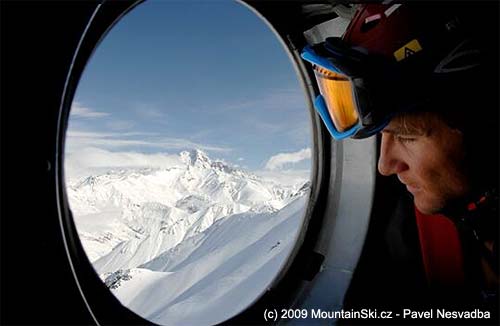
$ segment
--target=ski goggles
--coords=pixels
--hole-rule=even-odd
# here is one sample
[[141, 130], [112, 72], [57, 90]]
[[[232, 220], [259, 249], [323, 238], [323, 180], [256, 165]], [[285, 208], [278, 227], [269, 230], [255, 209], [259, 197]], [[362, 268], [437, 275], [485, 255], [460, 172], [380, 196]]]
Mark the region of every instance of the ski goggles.
[[376, 75], [383, 76], [383, 72], [377, 72], [367, 55], [355, 50], [342, 46], [339, 40], [328, 40], [315, 48], [322, 52], [322, 56], [310, 46], [306, 46], [302, 52], [301, 57], [312, 64], [320, 94], [314, 101], [314, 106], [333, 138], [337, 140], [348, 138], [365, 138], [377, 133], [388, 124], [393, 115], [388, 107], [384, 109], [375, 110], [377, 99], [383, 92], [374, 92], [374, 88], [380, 87], [373, 84], [373, 79], [380, 79], [384, 77], [369, 78]]

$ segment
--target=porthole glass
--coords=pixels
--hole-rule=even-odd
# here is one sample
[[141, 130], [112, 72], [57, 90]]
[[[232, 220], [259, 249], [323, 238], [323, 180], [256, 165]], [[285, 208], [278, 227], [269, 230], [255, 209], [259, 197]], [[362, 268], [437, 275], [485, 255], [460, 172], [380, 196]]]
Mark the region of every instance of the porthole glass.
[[67, 128], [64, 165], [67, 196], [80, 239], [87, 255], [99, 277], [124, 306], [151, 322], [167, 325], [211, 325], [231, 318], [249, 306], [263, 294], [282, 271], [295, 246], [302, 226], [311, 184], [311, 131], [310, 114], [292, 63], [277, 37], [265, 23], [243, 4], [229, 1], [147, 1], [138, 6], [118, 22], [96, 49], [83, 74], [74, 97]]

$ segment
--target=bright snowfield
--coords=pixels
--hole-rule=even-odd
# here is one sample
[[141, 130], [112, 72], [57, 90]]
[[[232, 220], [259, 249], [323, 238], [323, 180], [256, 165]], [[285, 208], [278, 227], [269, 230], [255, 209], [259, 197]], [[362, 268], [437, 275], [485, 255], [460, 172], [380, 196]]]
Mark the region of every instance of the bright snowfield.
[[294, 244], [306, 208], [309, 183], [302, 179], [292, 186], [284, 186], [251, 174], [220, 161], [212, 161], [203, 151], [193, 150], [180, 153], [180, 163], [167, 168], [113, 170], [97, 175], [68, 180], [68, 198], [84, 248], [98, 273], [121, 303], [136, 313], [153, 322], [168, 325], [209, 325], [221, 322], [235, 315], [254, 301], [271, 283], [285, 262]]

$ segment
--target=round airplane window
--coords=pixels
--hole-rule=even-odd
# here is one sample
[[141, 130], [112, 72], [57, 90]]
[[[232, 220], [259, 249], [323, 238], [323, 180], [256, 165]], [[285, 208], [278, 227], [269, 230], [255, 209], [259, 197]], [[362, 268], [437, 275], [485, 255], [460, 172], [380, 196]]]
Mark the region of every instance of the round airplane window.
[[291, 60], [275, 34], [257, 15], [241, 3], [228, 1], [148, 1], [138, 6], [117, 23], [95, 51], [83, 74], [74, 97], [67, 128], [64, 160], [66, 192], [79, 237], [87, 255], [100, 279], [124, 306], [152, 323], [173, 325], [209, 325], [228, 320], [256, 301], [278, 278], [293, 255], [304, 220], [311, 185], [312, 137], [310, 112]]

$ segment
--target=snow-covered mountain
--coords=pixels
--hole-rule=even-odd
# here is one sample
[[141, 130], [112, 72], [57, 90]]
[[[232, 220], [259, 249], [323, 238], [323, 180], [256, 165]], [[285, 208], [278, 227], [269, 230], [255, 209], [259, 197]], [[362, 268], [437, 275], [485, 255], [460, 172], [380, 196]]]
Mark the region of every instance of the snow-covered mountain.
[[213, 161], [203, 152], [198, 150], [180, 152], [180, 165], [162, 169], [126, 169], [112, 170], [106, 173], [75, 180], [69, 180], [67, 189], [69, 201], [81, 239], [87, 254], [99, 272], [110, 272], [118, 269], [135, 267], [146, 262], [190, 237], [201, 232], [221, 218], [248, 211], [257, 212], [273, 212], [282, 208], [292, 200], [308, 191], [308, 185], [300, 184], [290, 187], [281, 186], [229, 165], [221, 161]]
[[[292, 247], [306, 204], [309, 182], [300, 182], [292, 186], [281, 186], [218, 160], [212, 160], [201, 150], [180, 152], [180, 163], [166, 168], [119, 169], [66, 182], [70, 205], [82, 243], [97, 272], [123, 304], [150, 320], [161, 323], [171, 322], [185, 325], [205, 323], [212, 318], [214, 323], [230, 316], [249, 303], [269, 284]], [[231, 303], [232, 309], [216, 307], [226, 301]], [[192, 303], [197, 301], [201, 302], [196, 307]], [[233, 304], [237, 296], [238, 305]]]
[[306, 205], [307, 196], [301, 196], [278, 212], [270, 213], [260, 213], [248, 212], [234, 215], [229, 218], [219, 220], [203, 232], [185, 241], [138, 268], [127, 269], [104, 275], [104, 279], [113, 292], [125, 306], [152, 322], [165, 325], [212, 325], [227, 320], [247, 307], [267, 289], [285, 263], [295, 243]]

